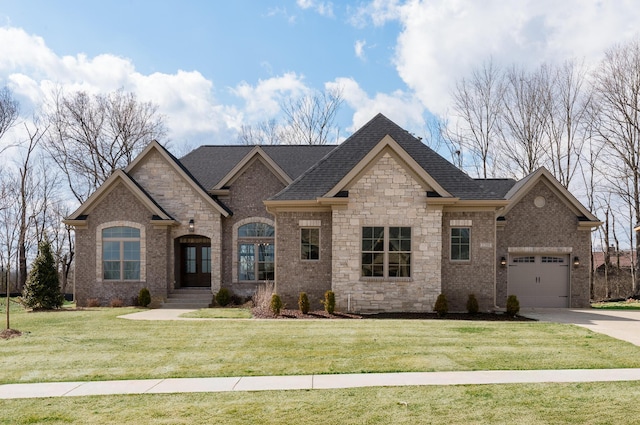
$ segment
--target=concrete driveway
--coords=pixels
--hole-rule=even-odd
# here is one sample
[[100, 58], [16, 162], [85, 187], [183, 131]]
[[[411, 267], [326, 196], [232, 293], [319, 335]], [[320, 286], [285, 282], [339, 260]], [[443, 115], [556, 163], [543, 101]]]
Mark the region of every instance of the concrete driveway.
[[573, 324], [587, 328], [595, 332], [601, 333], [640, 346], [640, 310], [610, 310], [588, 309], [524, 309], [519, 313], [523, 316], [536, 319], [542, 321]]

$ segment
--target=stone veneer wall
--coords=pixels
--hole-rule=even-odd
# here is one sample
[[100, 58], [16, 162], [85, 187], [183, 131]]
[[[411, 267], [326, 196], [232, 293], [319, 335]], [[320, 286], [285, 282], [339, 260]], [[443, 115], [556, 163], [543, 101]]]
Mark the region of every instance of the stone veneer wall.
[[[117, 183], [100, 203], [89, 214], [87, 220], [87, 228], [76, 229], [75, 287], [78, 306], [86, 306], [90, 299], [97, 299], [101, 305], [109, 305], [111, 301], [117, 298], [122, 300], [127, 305], [135, 304], [140, 289], [147, 286], [153, 298], [165, 298], [167, 294], [167, 280], [169, 272], [166, 262], [169, 246], [167, 229], [163, 227], [158, 228], [150, 224], [151, 213], [123, 184]], [[102, 281], [101, 265], [96, 254], [101, 251], [100, 231], [102, 227], [129, 225], [141, 228], [141, 243], [146, 249], [145, 262], [140, 281]]]
[[[174, 289], [179, 273], [175, 264], [174, 240], [180, 236], [189, 235], [200, 235], [210, 238], [211, 242], [212, 269], [211, 278], [211, 289], [214, 293], [219, 290], [221, 282], [221, 214], [191, 186], [157, 151], [152, 151], [140, 161], [131, 173], [132, 177], [151, 195], [162, 208], [176, 220], [180, 223], [170, 228], [170, 242], [168, 252], [162, 259], [166, 264], [157, 264], [158, 268], [167, 266], [169, 274], [164, 283], [170, 291]], [[188, 224], [191, 218], [195, 223], [195, 233], [189, 233]]]
[[[331, 288], [332, 264], [332, 254], [331, 250], [332, 236], [331, 212], [279, 212], [276, 217], [276, 291], [282, 297], [285, 304], [290, 308], [298, 309], [297, 301], [300, 292], [307, 292], [312, 311], [325, 308], [320, 302], [324, 297], [324, 293]], [[301, 228], [320, 228], [320, 260], [301, 260]]]
[[[495, 261], [495, 211], [465, 212], [445, 212], [443, 216], [442, 253], [442, 291], [447, 297], [450, 311], [466, 311], [466, 305], [469, 294], [474, 294], [478, 300], [480, 311], [494, 311]], [[469, 227], [471, 248], [470, 261], [450, 261], [450, 231], [451, 227]]]
[[[507, 213], [505, 222], [498, 226], [497, 235], [497, 258], [509, 258], [508, 247], [553, 248], [572, 248], [571, 258], [578, 255], [582, 264], [576, 268], [570, 265], [570, 307], [579, 308], [589, 306], [590, 296], [589, 286], [590, 278], [590, 262], [591, 248], [590, 229], [578, 230], [578, 217], [566, 205], [545, 183], [541, 181]], [[501, 308], [505, 306], [508, 293], [507, 283], [508, 275], [508, 268], [497, 267], [497, 303]], [[538, 196], [543, 196], [547, 202], [541, 209], [534, 205], [534, 199]]]
[[[285, 186], [261, 160], [255, 160], [230, 184], [228, 196], [219, 199], [233, 211], [233, 215], [222, 219], [222, 286], [229, 288], [236, 294], [247, 297], [252, 296], [259, 282], [237, 282], [237, 262], [234, 263], [234, 257], [237, 257], [237, 235], [234, 230], [240, 222], [246, 223], [251, 218], [255, 217], [268, 220], [268, 223], [273, 224], [273, 216], [266, 211], [263, 201], [282, 190]], [[264, 222], [264, 220], [254, 220]]]
[[[337, 310], [347, 311], [348, 307], [355, 312], [431, 311], [436, 298], [441, 289], [442, 209], [438, 207], [427, 207], [426, 191], [390, 153], [385, 153], [376, 163], [371, 166], [349, 190], [349, 203], [347, 209], [335, 209], [332, 214], [333, 231], [332, 288], [336, 294]], [[412, 231], [411, 279], [361, 278], [361, 230], [363, 226], [410, 226]]]

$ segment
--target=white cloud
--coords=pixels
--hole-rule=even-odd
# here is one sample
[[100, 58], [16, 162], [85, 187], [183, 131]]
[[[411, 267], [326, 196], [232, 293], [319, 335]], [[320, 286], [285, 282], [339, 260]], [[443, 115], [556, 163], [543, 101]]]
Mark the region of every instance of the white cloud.
[[334, 17], [333, 4], [332, 2], [328, 2], [312, 0], [297, 0], [296, 2], [298, 6], [302, 9], [312, 9], [320, 15], [333, 18]]
[[366, 26], [371, 21], [375, 27], [383, 25], [388, 21], [400, 19], [400, 9], [399, 0], [374, 0], [370, 2], [360, 6], [353, 12], [349, 18], [349, 22], [354, 26], [361, 28]]
[[403, 27], [397, 42], [394, 60], [398, 73], [407, 85], [432, 112], [445, 114], [450, 103], [450, 90], [458, 80], [491, 56], [496, 64], [507, 66], [514, 63], [533, 67], [545, 62], [558, 62], [571, 58], [585, 59], [588, 64], [598, 61], [605, 49], [618, 42], [624, 42], [639, 35], [637, 23], [640, 19], [640, 10], [634, 2], [604, 2], [597, 0], [533, 0], [513, 2], [490, 0], [479, 2], [475, 0], [435, 0], [429, 1], [409, 0], [402, 4], [395, 0], [375, 0], [355, 11], [350, 22], [357, 26], [369, 24], [382, 25], [394, 19]]
[[366, 40], [356, 40], [355, 45], [354, 43], [354, 48], [356, 56], [357, 57], [362, 60], [365, 60], [366, 58], [364, 50], [364, 48], [366, 45]]
[[396, 91], [392, 93], [377, 93], [374, 97], [370, 97], [359, 85], [353, 78], [338, 78], [332, 82], [326, 84], [327, 89], [340, 88], [346, 104], [355, 110], [351, 127], [347, 128], [348, 133], [354, 132], [380, 112], [402, 127], [408, 129], [422, 129], [424, 126], [424, 120], [423, 116], [424, 108], [419, 99], [412, 94], [401, 91]]
[[26, 118], [39, 106], [54, 87], [65, 91], [82, 90], [92, 93], [104, 93], [123, 88], [136, 94], [140, 101], [152, 101], [158, 105], [160, 113], [167, 117], [167, 124], [170, 130], [168, 137], [178, 143], [189, 140], [199, 143], [228, 142], [236, 141], [227, 139], [241, 126], [237, 118], [241, 115], [233, 107], [217, 104], [213, 94], [213, 84], [196, 71], [179, 71], [174, 74], [155, 73], [150, 75], [139, 74], [130, 60], [112, 55], [101, 55], [91, 58], [81, 54], [74, 56], [58, 56], [46, 46], [43, 38], [28, 34], [24, 30], [10, 27], [0, 27], [0, 85], [8, 84], [21, 104], [21, 108]]
[[254, 86], [246, 82], [242, 82], [233, 89], [235, 95], [244, 100], [245, 104], [243, 109], [245, 116], [243, 117], [248, 123], [262, 121], [276, 116], [280, 110], [279, 105], [281, 100], [285, 97], [297, 97], [308, 92], [308, 89], [303, 82], [303, 78], [294, 73], [287, 73], [283, 75], [260, 81]]

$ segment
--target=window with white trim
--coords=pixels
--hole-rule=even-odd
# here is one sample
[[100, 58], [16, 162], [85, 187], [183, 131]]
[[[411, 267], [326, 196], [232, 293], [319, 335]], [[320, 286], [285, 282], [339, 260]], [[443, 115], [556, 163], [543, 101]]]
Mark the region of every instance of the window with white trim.
[[411, 277], [411, 227], [394, 227], [373, 226], [371, 227], [362, 227], [361, 277], [375, 277], [406, 278]]
[[102, 254], [103, 276], [103, 280], [140, 280], [141, 263], [140, 234], [140, 230], [136, 228], [124, 226], [118, 226], [102, 229]]

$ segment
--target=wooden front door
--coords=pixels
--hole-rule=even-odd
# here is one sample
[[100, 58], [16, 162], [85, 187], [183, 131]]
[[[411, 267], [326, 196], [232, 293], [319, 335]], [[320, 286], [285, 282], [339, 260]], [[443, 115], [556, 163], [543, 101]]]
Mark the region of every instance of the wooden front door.
[[181, 277], [180, 281], [182, 287], [207, 287], [211, 285], [211, 248], [210, 243], [187, 241], [180, 244], [180, 271]]

